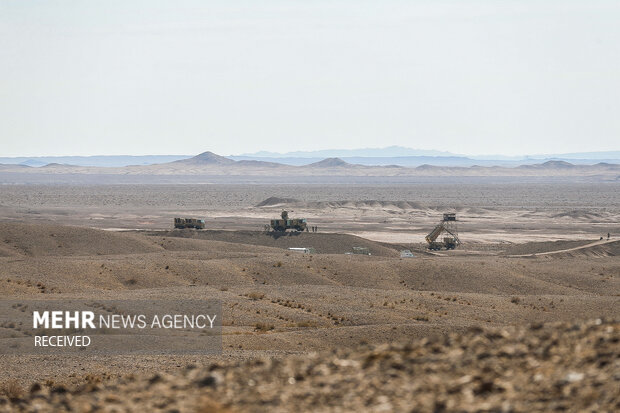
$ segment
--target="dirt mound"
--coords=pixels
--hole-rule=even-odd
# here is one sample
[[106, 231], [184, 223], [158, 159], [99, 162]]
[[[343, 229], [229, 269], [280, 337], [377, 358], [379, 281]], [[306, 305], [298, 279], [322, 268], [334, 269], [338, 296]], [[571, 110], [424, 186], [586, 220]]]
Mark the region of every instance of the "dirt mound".
[[587, 220], [601, 218], [602, 216], [601, 214], [594, 212], [590, 210], [572, 210], [569, 211], [553, 215], [552, 214], [552, 218], [563, 218], [565, 217], [573, 219], [589, 219]]
[[384, 244], [347, 234], [325, 233], [293, 232], [280, 233], [255, 231], [226, 231], [220, 230], [194, 231], [175, 231], [151, 233], [151, 235], [202, 239], [240, 244], [258, 245], [285, 249], [299, 247], [311, 247], [321, 254], [342, 254], [353, 251], [353, 247], [363, 247], [368, 248], [372, 255], [381, 256], [398, 256], [397, 250]]
[[345, 208], [366, 209], [370, 208], [375, 209], [401, 209], [405, 210], [414, 209], [421, 209], [422, 205], [418, 202], [406, 201], [388, 201], [374, 200], [354, 201], [343, 200], [339, 201], [322, 201], [308, 202], [305, 206], [318, 209], [331, 208]]
[[129, 234], [111, 232], [87, 228], [41, 224], [0, 223], [0, 256], [24, 255], [31, 256], [70, 256], [93, 255], [130, 254], [162, 251], [162, 249], [146, 239]]
[[266, 199], [255, 205], [256, 207], [260, 207], [273, 206], [285, 204], [296, 204], [300, 201], [299, 200], [292, 198], [291, 198], [270, 197]]
[[294, 206], [299, 208], [326, 209], [352, 208], [357, 209], [400, 209], [405, 210], [422, 209], [424, 208], [421, 203], [413, 201], [371, 200], [354, 201], [350, 200], [316, 201], [303, 202], [293, 198], [269, 197], [255, 206], [258, 207], [266, 207], [284, 205]]
[[360, 348], [276, 359], [264, 358], [199, 367], [189, 366], [172, 374], [159, 374], [125, 378], [105, 384], [93, 382], [74, 388], [49, 388], [35, 383], [27, 395], [4, 400], [4, 408], [26, 410], [81, 410], [85, 405], [93, 410], [112, 405], [122, 411], [150, 411], [163, 409], [167, 411], [270, 412], [311, 411], [415, 411], [424, 412], [453, 411], [471, 412], [476, 411], [616, 411], [620, 406], [620, 378], [618, 374], [620, 327], [618, 322], [596, 320], [587, 323], [536, 325], [527, 327], [483, 330], [474, 328], [467, 333], [421, 339], [417, 341]]

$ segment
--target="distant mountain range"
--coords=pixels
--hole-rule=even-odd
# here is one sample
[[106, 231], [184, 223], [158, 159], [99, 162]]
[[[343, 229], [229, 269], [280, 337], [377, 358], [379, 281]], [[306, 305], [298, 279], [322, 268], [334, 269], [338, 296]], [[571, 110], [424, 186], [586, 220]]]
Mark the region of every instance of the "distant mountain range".
[[335, 156], [299, 166], [251, 159], [236, 160], [209, 152], [205, 152], [195, 156], [152, 165], [134, 165], [117, 167], [83, 166], [53, 163], [38, 167], [16, 164], [0, 164], [0, 184], [37, 183], [55, 184], [64, 183], [110, 184], [119, 183], [158, 183], [175, 184], [198, 183], [318, 183], [376, 183], [435, 182], [442, 179], [452, 182], [476, 182], [487, 179], [496, 182], [516, 181], [521, 182], [620, 182], [620, 163], [599, 162], [588, 165], [576, 165], [567, 161], [554, 160], [516, 166], [448, 166], [424, 164], [415, 167], [395, 165], [366, 165], [351, 163]]
[[[252, 159], [235, 160], [208, 151], [195, 156], [152, 165], [133, 165], [118, 167], [84, 166], [59, 163], [55, 162], [39, 167], [34, 167], [22, 164], [0, 164], [0, 169], [9, 172], [93, 174], [162, 174], [177, 175], [186, 174], [190, 175], [227, 174], [285, 175], [322, 174], [372, 176], [415, 175], [429, 172], [444, 175], [473, 175], [501, 175], [520, 174], [524, 171], [544, 171], [564, 174], [586, 172], [590, 174], [605, 171], [614, 173], [620, 169], [620, 164], [603, 162], [587, 165], [578, 165], [562, 160], [552, 160], [530, 164], [523, 164], [515, 167], [474, 165], [470, 166], [449, 166], [438, 164], [426, 163], [413, 167], [394, 164], [386, 165], [366, 165], [359, 163], [352, 163], [337, 157], [330, 157], [298, 166], [275, 162]], [[420, 161], [429, 158], [436, 161], [444, 157], [411, 157]], [[468, 159], [451, 157], [452, 163], [457, 159]]]
[[[496, 155], [492, 156], [464, 156], [444, 151], [426, 150], [419, 150], [397, 146], [383, 148], [349, 149], [279, 153], [271, 152], [258, 152], [251, 154], [224, 156], [211, 154], [218, 157], [216, 163], [232, 165], [234, 161], [241, 161], [241, 165], [257, 165], [256, 162], [262, 162], [262, 166], [280, 164], [292, 166], [309, 165], [336, 158], [345, 163], [370, 166], [391, 166], [414, 167], [425, 165], [448, 167], [494, 166], [513, 167], [555, 161], [562, 161], [577, 165], [589, 165], [600, 162], [614, 164], [620, 163], [620, 151], [572, 153], [543, 155], [511, 156]], [[70, 165], [88, 167], [119, 167], [162, 164], [187, 160], [191, 163], [198, 164], [209, 160], [186, 155], [102, 156], [21, 157], [0, 157], [0, 164], [16, 164], [34, 167], [41, 167], [49, 164]], [[209, 158], [209, 151], [197, 156]]]
[[32, 157], [0, 157], [0, 164], [19, 164], [34, 167], [40, 167], [51, 163], [66, 164], [81, 166], [114, 167], [120, 167], [132, 165], [148, 165], [160, 163], [170, 162], [181, 159], [186, 159], [191, 157], [191, 155], [147, 155], [141, 156], [119, 155], [102, 155], [98, 156], [54, 156]]
[[620, 159], [620, 151], [610, 151], [567, 153], [509, 156], [503, 155], [466, 155], [454, 153], [448, 151], [428, 150], [415, 149], [399, 146], [390, 146], [383, 148], [345, 149], [317, 150], [318, 151], [301, 151], [281, 153], [261, 151], [259, 152], [242, 154], [234, 157], [259, 158], [325, 158], [329, 157], [350, 158], [354, 157], [361, 158], [381, 158], [434, 157], [462, 158], [476, 160], [510, 160], [514, 161], [527, 160], [556, 159], [564, 158], [569, 159], [587, 159], [592, 160], [615, 159]]
[[440, 166], [504, 166], [511, 167], [556, 160], [569, 162], [573, 164], [584, 165], [600, 162], [613, 163], [620, 163], [620, 151], [592, 152], [556, 154], [514, 156], [496, 155], [474, 155], [466, 156], [445, 151], [427, 150], [420, 150], [398, 146], [392, 146], [384, 148], [349, 149], [336, 150], [304, 151], [282, 153], [268, 152], [263, 151], [249, 154], [228, 157], [235, 160], [256, 160], [281, 163], [300, 166], [319, 161], [327, 157], [337, 157], [349, 163], [364, 165], [395, 165], [409, 167], [415, 167], [426, 164]]

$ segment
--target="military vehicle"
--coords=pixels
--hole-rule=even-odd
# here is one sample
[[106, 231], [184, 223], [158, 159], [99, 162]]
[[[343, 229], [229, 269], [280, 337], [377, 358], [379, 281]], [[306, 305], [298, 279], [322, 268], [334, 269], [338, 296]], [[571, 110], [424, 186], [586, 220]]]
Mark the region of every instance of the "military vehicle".
[[[448, 250], [454, 249], [461, 244], [458, 236], [458, 232], [456, 222], [456, 214], [452, 213], [443, 214], [443, 218], [425, 238], [428, 244], [428, 248], [431, 250], [440, 250], [444, 248]], [[444, 237], [442, 241], [438, 241], [439, 236], [445, 232], [450, 236]]]
[[185, 218], [174, 218], [174, 227], [178, 229], [190, 228], [199, 229], [205, 229], [205, 222], [203, 219]]
[[288, 228], [297, 231], [308, 231], [307, 223], [305, 218], [289, 219], [287, 211], [283, 211], [281, 215], [281, 219], [277, 219], [271, 220], [270, 224], [270, 228], [274, 231], [279, 232], [285, 232]]

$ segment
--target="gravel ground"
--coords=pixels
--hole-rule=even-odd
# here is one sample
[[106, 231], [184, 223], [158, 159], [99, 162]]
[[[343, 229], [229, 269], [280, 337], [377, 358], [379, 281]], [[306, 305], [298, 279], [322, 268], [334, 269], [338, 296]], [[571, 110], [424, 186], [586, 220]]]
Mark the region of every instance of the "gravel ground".
[[620, 410], [620, 322], [593, 320], [588, 322], [525, 326], [500, 329], [472, 329], [464, 334], [455, 334], [396, 344], [388, 344], [281, 358], [264, 358], [241, 362], [182, 367], [177, 373], [127, 377], [102, 384], [95, 378], [89, 383], [73, 388], [35, 383], [28, 393], [0, 397], [0, 411], [167, 411], [236, 412], [343, 411], [496, 412], [566, 411], [571, 412], [611, 412]]

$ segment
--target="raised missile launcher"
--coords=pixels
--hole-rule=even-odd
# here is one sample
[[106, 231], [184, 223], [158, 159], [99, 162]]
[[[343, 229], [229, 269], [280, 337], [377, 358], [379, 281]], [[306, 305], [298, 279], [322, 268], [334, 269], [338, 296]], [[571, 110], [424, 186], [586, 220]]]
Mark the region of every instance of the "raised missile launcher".
[[283, 211], [281, 215], [281, 219], [274, 219], [270, 221], [270, 227], [273, 231], [280, 232], [284, 232], [289, 229], [297, 231], [308, 231], [307, 223], [305, 218], [289, 219], [287, 211]]
[[[429, 250], [440, 250], [443, 248], [448, 249], [454, 249], [461, 243], [458, 236], [458, 232], [456, 224], [456, 214], [452, 213], [443, 214], [443, 218], [426, 237]], [[451, 236], [444, 237], [442, 241], [437, 241], [438, 237], [444, 232]]]

